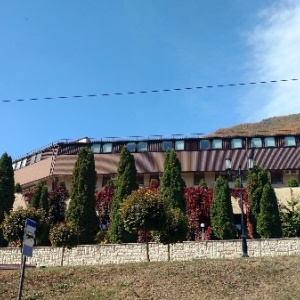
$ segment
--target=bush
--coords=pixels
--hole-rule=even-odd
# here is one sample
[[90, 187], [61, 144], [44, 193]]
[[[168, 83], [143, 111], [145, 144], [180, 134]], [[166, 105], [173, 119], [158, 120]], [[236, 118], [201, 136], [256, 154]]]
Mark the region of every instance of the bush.
[[109, 235], [107, 230], [102, 230], [98, 231], [98, 232], [95, 237], [95, 242], [98, 244], [105, 244], [109, 243]]
[[4, 238], [8, 241], [10, 246], [19, 246], [22, 244], [23, 236], [24, 232], [25, 222], [27, 218], [34, 220], [37, 224], [37, 228], [36, 243], [38, 245], [49, 245], [49, 221], [47, 217], [46, 219], [45, 211], [41, 209], [28, 208], [28, 209], [19, 208], [19, 209], [15, 211], [11, 211], [10, 214], [5, 214], [5, 219], [1, 226], [3, 231]]
[[70, 223], [58, 223], [51, 228], [49, 236], [50, 241], [52, 246], [62, 247], [70, 249], [73, 247], [77, 246], [79, 241], [79, 231], [77, 227], [74, 224]]
[[299, 184], [297, 180], [293, 177], [291, 177], [290, 179], [289, 177], [288, 183], [288, 187], [299, 187]]

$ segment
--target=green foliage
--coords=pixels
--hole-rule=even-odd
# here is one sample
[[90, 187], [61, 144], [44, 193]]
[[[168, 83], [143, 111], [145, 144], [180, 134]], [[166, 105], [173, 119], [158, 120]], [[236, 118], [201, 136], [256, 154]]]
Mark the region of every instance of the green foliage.
[[41, 190], [41, 192], [39, 204], [39, 208], [43, 209], [46, 213], [47, 216], [49, 212], [49, 207], [48, 194], [48, 190], [47, 186], [44, 185]]
[[[9, 211], [13, 208], [13, 204], [15, 199], [14, 192], [14, 172], [12, 166], [12, 160], [10, 156], [9, 157], [7, 153], [5, 153], [1, 156], [0, 161], [0, 226], [4, 219], [5, 213], [9, 213]], [[5, 246], [6, 244], [5, 240], [4, 240], [2, 231], [0, 228], [0, 246]]]
[[179, 160], [174, 149], [168, 149], [165, 155], [164, 166], [164, 170], [162, 178], [161, 186], [161, 190], [163, 197], [167, 204], [171, 208], [178, 208], [185, 212], [186, 208], [186, 203], [184, 195], [185, 189], [185, 182], [181, 175], [181, 165]]
[[16, 183], [15, 186], [15, 193], [22, 193], [22, 188], [20, 183]]
[[40, 208], [41, 198], [42, 193], [43, 185], [42, 183], [39, 183], [35, 186], [34, 191], [29, 203], [29, 207], [32, 207], [36, 209]]
[[27, 218], [33, 220], [37, 223], [36, 240], [36, 245], [48, 245], [49, 243], [48, 239], [49, 231], [49, 221], [46, 215], [44, 210], [40, 209], [37, 210], [31, 207], [26, 209], [20, 208], [15, 211], [11, 211], [9, 215], [5, 213], [5, 218], [3, 223], [1, 227], [2, 227], [5, 239], [9, 242], [10, 245], [14, 245], [18, 246], [21, 245], [23, 238], [25, 222]]
[[289, 178], [288, 183], [288, 187], [299, 187], [299, 183], [298, 183], [297, 179], [294, 178], [294, 177], [290, 177], [292, 178]]
[[248, 197], [249, 201], [249, 207], [250, 209], [249, 218], [253, 228], [253, 236], [257, 238], [259, 235], [257, 229], [257, 225], [258, 219], [260, 212], [260, 203], [262, 196], [263, 188], [265, 184], [269, 182], [268, 177], [266, 171], [262, 168], [260, 168], [255, 165], [253, 169], [249, 172], [247, 184]]
[[139, 189], [132, 192], [124, 201], [120, 206], [120, 211], [123, 222], [125, 227], [127, 231], [136, 233], [140, 230], [146, 231], [161, 230], [166, 222], [166, 206], [159, 191], [155, 190], [145, 189]]
[[240, 178], [236, 178], [235, 182], [234, 183], [234, 188], [240, 188], [241, 183]]
[[60, 223], [65, 221], [66, 203], [66, 202], [69, 197], [69, 193], [64, 182], [61, 182], [59, 186], [53, 191], [49, 194], [49, 213], [50, 223], [53, 224]]
[[69, 223], [58, 223], [55, 225], [50, 229], [49, 238], [52, 246], [60, 247], [64, 247], [70, 249], [73, 247], [77, 246], [79, 242], [79, 231], [75, 224]]
[[237, 230], [234, 224], [234, 218], [232, 206], [231, 202], [231, 198], [229, 186], [227, 181], [220, 177], [218, 177], [215, 183], [214, 188], [214, 192], [211, 206], [210, 211], [210, 217], [214, 235], [220, 239], [231, 239], [236, 238], [237, 234]]
[[95, 208], [95, 201], [94, 197], [96, 184], [96, 177], [94, 155], [92, 151], [85, 147], [84, 147], [79, 150], [78, 157], [73, 170], [72, 177], [70, 202], [66, 217], [66, 221], [74, 224], [80, 229], [79, 244], [88, 244], [94, 242], [94, 237], [97, 231], [97, 220]]
[[257, 231], [262, 238], [278, 238], [282, 236], [281, 221], [280, 222], [279, 210], [276, 195], [274, 189], [269, 182], [264, 185], [263, 189], [262, 196], [260, 203], [260, 213], [258, 217], [257, 226]]
[[286, 237], [299, 237], [300, 235], [300, 196], [295, 197], [292, 189], [290, 189], [290, 193], [291, 197], [290, 200], [287, 200], [287, 205], [282, 205], [280, 211], [280, 217], [282, 225], [283, 236]]
[[120, 154], [120, 160], [118, 166], [116, 188], [115, 193], [113, 197], [112, 203], [111, 218], [111, 222], [109, 231], [110, 241], [113, 243], [131, 242], [135, 242], [138, 236], [129, 234], [125, 229], [119, 210], [120, 209], [120, 205], [126, 197], [130, 195], [132, 191], [136, 190], [139, 187], [136, 180], [137, 174], [134, 157], [128, 150], [124, 145]]
[[109, 235], [107, 230], [99, 230], [96, 235], [95, 238], [95, 242], [98, 244], [105, 244], [109, 243]]
[[199, 185], [197, 186], [202, 187], [207, 186], [207, 185], [204, 179], [202, 179], [199, 181]]
[[188, 219], [186, 215], [182, 210], [178, 208], [173, 208], [175, 209], [169, 209], [167, 212], [167, 216], [166, 223], [164, 227], [161, 231], [157, 231], [153, 233], [153, 235], [157, 241], [158, 241], [165, 244], [170, 244], [183, 241], [187, 239], [186, 238], [188, 230]]

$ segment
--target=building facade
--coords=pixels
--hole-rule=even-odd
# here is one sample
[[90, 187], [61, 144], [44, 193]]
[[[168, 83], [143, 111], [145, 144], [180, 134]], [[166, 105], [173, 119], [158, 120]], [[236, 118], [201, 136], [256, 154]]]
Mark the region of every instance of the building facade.
[[[281, 135], [231, 136], [188, 136], [174, 135], [169, 137], [159, 136], [150, 136], [146, 138], [137, 137], [129, 138], [107, 138], [96, 141], [85, 138], [71, 142], [63, 141], [53, 143], [42, 148], [22, 156], [12, 162], [15, 174], [15, 182], [20, 183], [24, 191], [31, 189], [39, 182], [43, 182], [51, 191], [60, 181], [64, 181], [70, 190], [72, 172], [77, 158], [77, 153], [81, 147], [89, 147], [94, 153], [97, 176], [97, 190], [101, 189], [109, 179], [114, 180], [116, 174], [121, 149], [125, 146], [134, 155], [138, 176], [137, 180], [140, 186], [148, 186], [152, 178], [159, 180], [163, 172], [164, 157], [167, 149], [174, 148], [181, 163], [182, 174], [187, 186], [198, 185], [201, 178], [212, 188], [216, 178], [220, 176], [228, 178], [231, 187], [235, 181], [236, 171], [241, 166], [245, 181], [247, 177], [247, 162], [249, 155], [253, 157], [255, 164], [267, 170], [269, 178], [275, 188], [287, 187], [288, 180], [292, 177], [300, 182], [300, 134], [293, 134]], [[231, 158], [232, 164], [232, 171], [229, 177], [225, 167], [225, 158]]]

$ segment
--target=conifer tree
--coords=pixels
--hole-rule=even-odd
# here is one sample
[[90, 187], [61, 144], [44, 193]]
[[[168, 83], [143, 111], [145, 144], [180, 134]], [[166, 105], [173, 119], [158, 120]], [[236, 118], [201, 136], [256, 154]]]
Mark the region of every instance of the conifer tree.
[[29, 206], [35, 208], [35, 209], [39, 209], [40, 208], [41, 198], [42, 193], [43, 185], [42, 183], [37, 183], [39, 184], [35, 186], [32, 197], [31, 198], [29, 204]]
[[218, 177], [215, 183], [213, 197], [210, 210], [210, 217], [211, 223], [213, 230], [215, 236], [220, 239], [231, 239], [236, 238], [237, 230], [234, 224], [234, 219], [233, 210], [231, 202], [231, 196], [229, 186], [227, 181], [221, 177]]
[[161, 189], [162, 194], [164, 199], [169, 207], [170, 208], [178, 208], [185, 213], [186, 209], [186, 203], [184, 195], [185, 191], [185, 182], [181, 174], [181, 165], [179, 160], [174, 149], [167, 149], [164, 162], [164, 170], [162, 178]]
[[260, 168], [256, 166], [254, 166], [254, 168], [250, 171], [248, 176], [247, 187], [250, 211], [249, 216], [250, 221], [253, 227], [253, 236], [257, 238], [258, 236], [259, 238], [259, 234], [257, 231], [257, 225], [258, 219], [260, 212], [260, 202], [262, 197], [263, 189], [264, 185], [269, 181], [268, 178], [266, 171], [262, 168]]
[[[13, 207], [14, 201], [15, 200], [14, 191], [15, 186], [14, 179], [14, 172], [12, 166], [12, 160], [10, 156], [9, 157], [7, 153], [5, 153], [1, 156], [0, 161], [0, 226], [4, 219], [4, 214], [9, 212]], [[7, 244], [6, 243], [3, 237], [2, 230], [1, 228], [0, 230], [0, 246], [4, 246]]]
[[95, 201], [94, 197], [96, 184], [96, 177], [94, 155], [92, 151], [85, 147], [82, 147], [79, 151], [77, 160], [74, 167], [72, 175], [71, 190], [70, 201], [68, 210], [66, 214], [66, 220], [76, 225], [80, 229], [79, 242], [81, 244], [86, 244], [93, 243], [97, 228], [97, 223], [95, 207]]
[[48, 190], [47, 186], [43, 186], [41, 190], [41, 194], [39, 204], [39, 208], [43, 209], [45, 212], [46, 216], [48, 216], [49, 210], [49, 205], [48, 194]]
[[269, 182], [264, 185], [262, 195], [260, 202], [260, 211], [257, 222], [257, 231], [262, 238], [278, 238], [282, 236], [282, 233], [280, 215], [276, 195], [274, 189]]
[[120, 156], [120, 160], [118, 166], [116, 187], [112, 202], [111, 218], [111, 222], [109, 232], [110, 241], [113, 243], [132, 242], [136, 242], [136, 235], [130, 234], [125, 230], [120, 213], [120, 205], [126, 197], [130, 195], [132, 191], [136, 190], [138, 188], [137, 179], [136, 181], [137, 173], [134, 157], [128, 150], [124, 145], [121, 151]]

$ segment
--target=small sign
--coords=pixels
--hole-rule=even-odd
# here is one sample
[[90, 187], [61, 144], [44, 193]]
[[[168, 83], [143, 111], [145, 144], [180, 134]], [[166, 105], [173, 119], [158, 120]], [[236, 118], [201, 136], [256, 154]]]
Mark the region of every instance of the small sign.
[[25, 256], [30, 257], [32, 257], [34, 242], [35, 242], [36, 228], [36, 222], [30, 219], [26, 219], [24, 231], [23, 242], [22, 254]]

